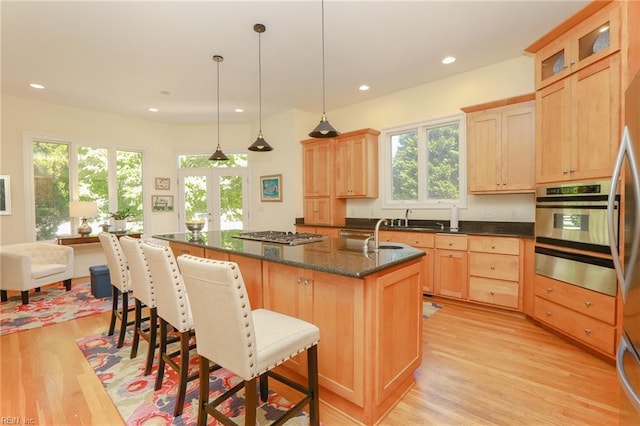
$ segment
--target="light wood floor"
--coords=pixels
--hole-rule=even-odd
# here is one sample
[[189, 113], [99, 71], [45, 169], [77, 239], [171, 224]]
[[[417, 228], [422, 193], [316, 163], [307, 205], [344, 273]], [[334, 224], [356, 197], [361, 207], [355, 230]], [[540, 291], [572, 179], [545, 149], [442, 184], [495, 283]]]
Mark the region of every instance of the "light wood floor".
[[[426, 321], [423, 334], [423, 364], [416, 373], [416, 385], [382, 421], [382, 425], [465, 425], [486, 424], [509, 425], [618, 425], [620, 395], [614, 366], [591, 355], [538, 327], [523, 317], [511, 314], [490, 312], [439, 300], [444, 308]], [[115, 407], [75, 343], [78, 338], [106, 331], [108, 323], [109, 312], [68, 322], [0, 337], [0, 424], [5, 417], [33, 419], [33, 425], [120, 425], [122, 421]], [[321, 420], [324, 425], [345, 425], [352, 423], [321, 404]]]

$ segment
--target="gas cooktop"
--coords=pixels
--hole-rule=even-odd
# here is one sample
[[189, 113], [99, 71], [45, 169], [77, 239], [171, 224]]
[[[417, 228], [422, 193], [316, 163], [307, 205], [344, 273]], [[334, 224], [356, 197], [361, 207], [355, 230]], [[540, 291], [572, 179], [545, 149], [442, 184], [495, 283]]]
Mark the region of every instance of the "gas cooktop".
[[290, 245], [297, 245], [321, 241], [327, 238], [320, 234], [276, 231], [261, 231], [259, 232], [245, 232], [234, 236], [234, 238], [274, 243]]

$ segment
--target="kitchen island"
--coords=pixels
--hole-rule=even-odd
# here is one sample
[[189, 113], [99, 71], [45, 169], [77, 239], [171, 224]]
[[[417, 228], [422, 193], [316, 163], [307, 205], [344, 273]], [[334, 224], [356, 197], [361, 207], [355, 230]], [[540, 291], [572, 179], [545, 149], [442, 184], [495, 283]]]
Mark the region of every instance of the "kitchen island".
[[[340, 238], [328, 238], [322, 241], [292, 246], [236, 239], [240, 231], [213, 231], [203, 233], [196, 241], [187, 233], [155, 235], [157, 239], [168, 241], [176, 256], [186, 253], [198, 256], [237, 262], [242, 272], [253, 309], [263, 307], [311, 322], [320, 327], [320, 342], [318, 348], [320, 400], [363, 424], [372, 425], [382, 418], [415, 383], [413, 373], [421, 363], [422, 297], [420, 282], [422, 251], [403, 244], [394, 244], [395, 248], [384, 248], [376, 252], [363, 250], [363, 241]], [[306, 371], [306, 358], [299, 356], [285, 364], [282, 373], [293, 377], [304, 375]]]

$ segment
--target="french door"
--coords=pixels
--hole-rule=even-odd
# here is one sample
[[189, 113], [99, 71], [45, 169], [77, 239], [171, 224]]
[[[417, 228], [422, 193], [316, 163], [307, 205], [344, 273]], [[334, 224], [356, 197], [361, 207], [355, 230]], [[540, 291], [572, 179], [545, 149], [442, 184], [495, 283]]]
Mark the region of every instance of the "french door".
[[178, 203], [181, 228], [184, 228], [185, 221], [190, 220], [205, 219], [205, 226], [203, 231], [212, 230], [243, 229], [249, 229], [248, 201], [249, 197], [248, 174], [246, 168], [186, 168], [178, 170], [179, 186]]

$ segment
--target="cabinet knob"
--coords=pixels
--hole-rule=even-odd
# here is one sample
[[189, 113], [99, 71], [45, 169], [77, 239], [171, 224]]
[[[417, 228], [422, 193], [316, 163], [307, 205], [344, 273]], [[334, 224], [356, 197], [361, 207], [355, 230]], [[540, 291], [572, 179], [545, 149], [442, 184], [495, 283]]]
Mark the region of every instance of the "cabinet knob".
[[449, 242], [448, 245], [451, 246], [454, 244], [451, 242]]
[[505, 186], [507, 185], [507, 182], [503, 182], [502, 185]]
[[310, 280], [308, 279], [304, 279], [304, 281], [303, 281], [305, 285], [306, 285], [310, 284]]
[[493, 270], [495, 270], [495, 265], [490, 265], [490, 269]]
[[490, 292], [490, 296], [491, 294], [492, 296], [496, 294], [495, 293], [492, 289]]
[[296, 281], [298, 284], [302, 283], [302, 278], [298, 277]]
[[592, 304], [592, 302], [590, 301], [586, 301], [584, 302], [586, 307], [590, 307]]
[[566, 169], [563, 169], [562, 172], [563, 174], [567, 174], [570, 172]]
[[553, 290], [553, 288], [551, 287], [547, 287], [546, 290], [548, 293], [552, 292]]
[[571, 168], [570, 171], [570, 173], [574, 173], [576, 170], [576, 168]]
[[448, 257], [453, 257], [453, 255], [452, 254], [448, 254]]
[[491, 249], [495, 249], [495, 244], [491, 244]]
[[572, 65], [574, 65], [576, 63], [575, 60], [571, 60], [570, 63]]
[[587, 328], [584, 329], [585, 334], [589, 335], [592, 331], [591, 329]]
[[546, 311], [546, 314], [549, 318], [552, 314], [552, 312], [550, 311]]

